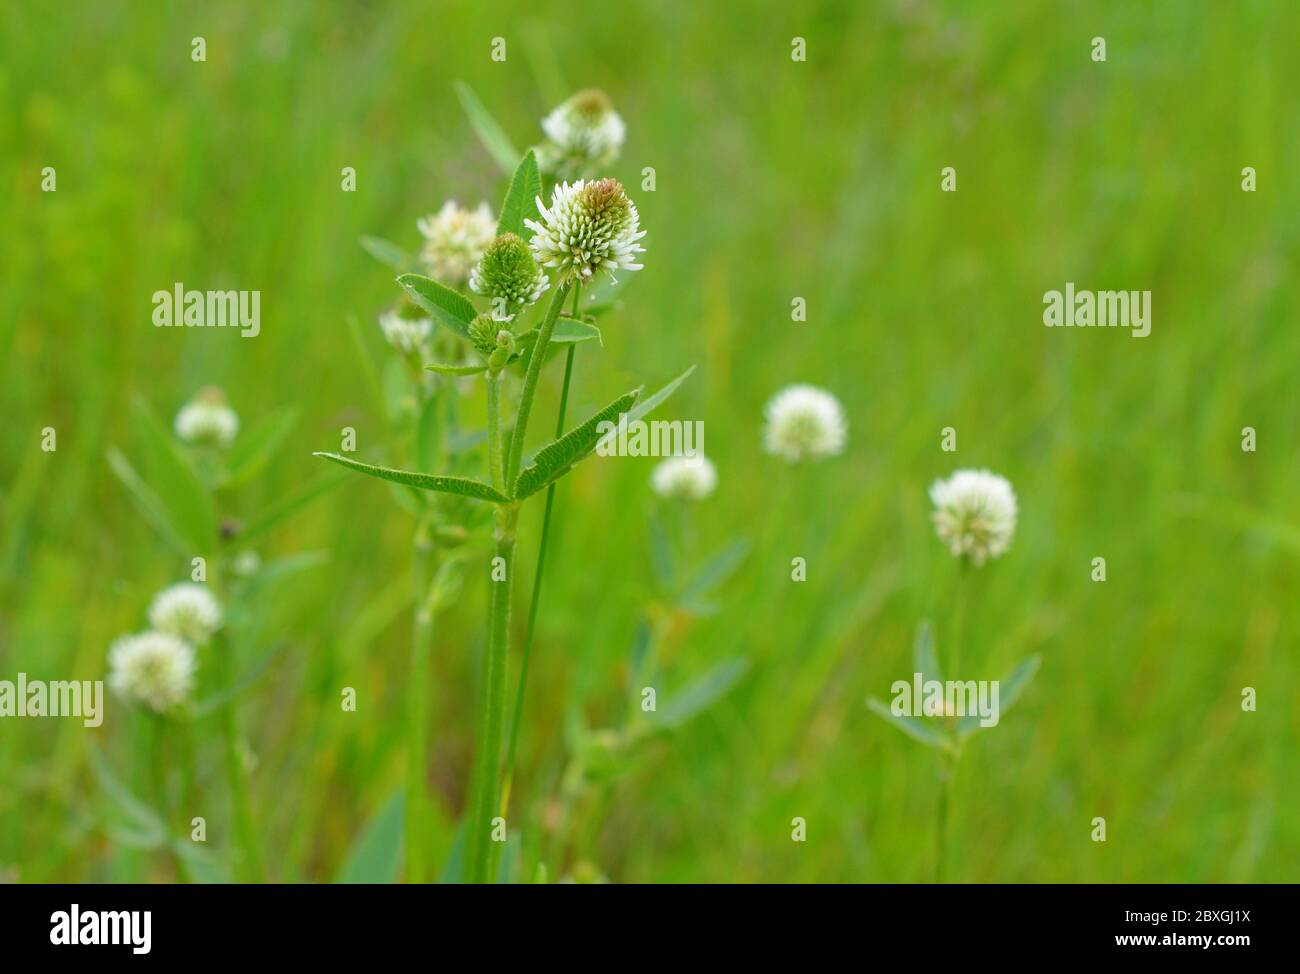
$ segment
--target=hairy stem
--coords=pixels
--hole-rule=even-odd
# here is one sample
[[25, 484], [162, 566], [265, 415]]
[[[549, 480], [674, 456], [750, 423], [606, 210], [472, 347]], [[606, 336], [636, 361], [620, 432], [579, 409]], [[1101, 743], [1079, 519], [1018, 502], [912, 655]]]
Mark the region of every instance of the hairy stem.
[[[543, 519], [524, 642], [521, 667], [514, 702], [503, 780], [500, 815], [507, 816], [517, 754], [520, 727], [542, 585], [556, 485], [552, 483], [547, 488]], [[576, 344], [570, 344], [567, 353], [555, 434], [557, 440], [563, 435], [576, 348]], [[580, 284], [574, 286], [572, 313], [577, 318], [581, 288]]]
[[489, 474], [493, 486], [506, 493], [504, 472], [502, 464], [502, 446], [500, 432], [500, 393], [502, 382], [502, 373], [490, 370], [487, 374], [487, 395]]
[[940, 785], [936, 822], [936, 844], [935, 883], [944, 883], [946, 860], [946, 836], [948, 824], [948, 814], [951, 795], [952, 780], [955, 769], [955, 760], [945, 753], [941, 758]]
[[433, 549], [426, 520], [417, 527], [414, 544], [414, 618], [407, 723], [407, 764], [405, 810], [406, 872], [408, 883], [428, 883], [428, 850], [425, 831], [426, 809], [425, 779], [427, 764], [427, 731], [429, 703], [430, 648], [433, 622], [429, 594], [430, 580], [432, 576]]
[[571, 285], [565, 282], [557, 286], [529, 358], [505, 471], [506, 494], [513, 495], [513, 485], [519, 471], [528, 421], [541, 369], [562, 305]]
[[[949, 809], [951, 802], [953, 782], [960, 753], [959, 749], [954, 753], [946, 753], [941, 757], [940, 782], [936, 827], [936, 854], [935, 883], [943, 882], [945, 874]], [[959, 566], [949, 638], [951, 644], [950, 661], [947, 678], [951, 680], [961, 680], [960, 668], [965, 636], [967, 590], [969, 582], [969, 567], [967, 557], [959, 558]]]
[[505, 695], [510, 606], [514, 572], [515, 528], [517, 509], [512, 505], [500, 505], [497, 509], [496, 546], [492, 567], [488, 641], [481, 680], [478, 744], [471, 781], [471, 791], [466, 828], [467, 842], [466, 879], [474, 884], [488, 882], [492, 879], [489, 867], [492, 857], [492, 820], [498, 809], [501, 749], [505, 712]]
[[[257, 831], [252, 818], [237, 719], [237, 699], [230, 699], [220, 709], [220, 720], [224, 749], [225, 767], [230, 797], [236, 847], [240, 855], [236, 874], [244, 882], [260, 883], [264, 878], [263, 866]], [[231, 645], [219, 636], [214, 642], [213, 660], [223, 691], [232, 692], [235, 680]]]

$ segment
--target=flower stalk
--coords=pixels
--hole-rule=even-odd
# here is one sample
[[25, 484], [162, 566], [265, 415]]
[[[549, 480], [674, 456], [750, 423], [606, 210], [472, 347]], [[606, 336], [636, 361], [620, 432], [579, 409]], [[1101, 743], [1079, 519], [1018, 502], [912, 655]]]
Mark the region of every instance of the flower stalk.
[[410, 678], [411, 682], [407, 719], [407, 767], [405, 813], [406, 863], [407, 880], [412, 883], [428, 882], [428, 851], [424, 826], [426, 820], [425, 771], [427, 764], [430, 658], [433, 623], [433, 610], [430, 593], [434, 557], [429, 522], [426, 517], [417, 528], [414, 541], [414, 620]]
[[[491, 881], [490, 871], [493, 819], [496, 810], [500, 775], [501, 745], [505, 713], [505, 672], [507, 663], [510, 608], [514, 569], [515, 533], [518, 507], [512, 503], [497, 506], [493, 574], [489, 613], [489, 634], [481, 681], [478, 745], [471, 781], [471, 793], [467, 826], [467, 880], [472, 883], [485, 883]], [[501, 579], [496, 581], [496, 572], [501, 572]]]

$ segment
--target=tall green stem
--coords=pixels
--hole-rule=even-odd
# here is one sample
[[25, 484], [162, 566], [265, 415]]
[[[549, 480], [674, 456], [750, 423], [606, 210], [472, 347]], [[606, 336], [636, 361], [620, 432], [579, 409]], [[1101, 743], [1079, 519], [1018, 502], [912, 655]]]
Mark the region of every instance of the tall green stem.
[[[220, 709], [226, 773], [230, 796], [236, 846], [241, 856], [237, 872], [243, 882], [262, 882], [264, 877], [259, 841], [251, 813], [243, 757], [240, 744], [237, 715], [237, 699], [232, 697]], [[213, 644], [214, 667], [217, 671], [220, 683], [226, 692], [232, 692], [235, 680], [231, 645], [219, 633]]]
[[955, 759], [946, 753], [941, 756], [940, 785], [936, 824], [936, 850], [935, 883], [944, 883], [945, 870], [946, 838], [948, 823], [948, 813], [951, 796], [952, 780], [955, 770]]
[[515, 530], [517, 508], [513, 505], [499, 505], [497, 509], [496, 542], [492, 570], [488, 641], [481, 682], [478, 746], [471, 782], [471, 794], [466, 828], [467, 840], [467, 881], [475, 883], [489, 882], [492, 839], [492, 820], [496, 813], [500, 773], [501, 745], [505, 713], [505, 695], [510, 607], [514, 570]]
[[[504, 772], [500, 815], [507, 816], [516, 760], [521, 720], [545, 565], [556, 486], [553, 482], [547, 489], [542, 526], [532, 590], [520, 671], [514, 703]], [[555, 433], [556, 440], [564, 434], [568, 399], [575, 357], [576, 345], [571, 343], [568, 347]], [[581, 284], [574, 284], [572, 314], [576, 318], [578, 314]]]
[[[941, 756], [940, 785], [936, 822], [936, 842], [935, 883], [944, 882], [946, 861], [949, 808], [951, 802], [953, 783], [960, 754], [960, 750], [956, 752], [946, 752]], [[969, 567], [967, 557], [960, 557], [949, 638], [951, 646], [947, 679], [961, 680], [960, 668], [965, 636], [966, 610]]]
[[498, 489], [509, 494], [505, 487], [505, 477], [502, 465], [502, 446], [500, 434], [500, 391], [502, 383], [501, 373], [489, 370], [487, 377], [487, 402], [488, 424], [489, 473], [492, 484]]
[[429, 594], [432, 571], [433, 549], [427, 520], [422, 520], [416, 531], [414, 546], [414, 619], [407, 721], [407, 764], [405, 808], [406, 872], [408, 883], [427, 883], [429, 856], [424, 825], [427, 821], [425, 783], [427, 763], [427, 733], [429, 702], [430, 653], [433, 620]]
[[561, 308], [571, 285], [566, 283], [557, 286], [530, 355], [505, 471], [505, 493], [513, 496], [513, 485], [519, 471], [528, 421], [540, 373]]

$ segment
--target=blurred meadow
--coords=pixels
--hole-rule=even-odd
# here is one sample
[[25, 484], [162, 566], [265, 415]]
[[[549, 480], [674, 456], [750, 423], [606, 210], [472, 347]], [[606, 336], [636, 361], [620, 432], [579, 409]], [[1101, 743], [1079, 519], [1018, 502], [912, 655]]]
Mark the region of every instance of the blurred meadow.
[[[369, 234], [417, 250], [416, 220], [451, 199], [498, 208], [508, 179], [474, 135], [453, 86], [465, 81], [521, 149], [540, 140], [539, 118], [579, 87], [605, 89], [629, 128], [613, 171], [640, 207], [645, 270], [619, 276], [620, 307], [602, 320], [603, 346], [579, 345], [569, 415], [583, 417], [642, 381], [652, 390], [697, 364], [659, 418], [703, 420], [719, 489], [689, 511], [690, 564], [745, 539], [746, 557], [695, 614], [673, 609], [655, 587], [652, 518], [677, 519], [649, 489], [654, 459], [590, 459], [560, 484], [514, 785], [509, 876], [644, 882], [909, 882], [932, 878], [939, 759], [865, 707], [910, 674], [913, 634], [932, 619], [942, 655], [958, 567], [931, 527], [928, 485], [959, 467], [991, 468], [1015, 484], [1021, 516], [1009, 553], [973, 571], [964, 677], [994, 679], [1034, 653], [1043, 665], [1013, 711], [971, 740], [954, 782], [948, 879], [1005, 882], [1294, 882], [1300, 860], [1298, 421], [1296, 298], [1300, 6], [1283, 2], [1150, 4], [893, 0], [865, 3], [78, 3], [10, 6], [0, 30], [0, 170], [5, 243], [0, 265], [0, 679], [103, 679], [111, 641], [141, 628], [153, 592], [189, 577], [190, 560], [160, 539], [109, 466], [110, 450], [141, 463], [140, 398], [165, 425], [202, 386], [221, 386], [246, 428], [288, 406], [297, 421], [266, 463], [219, 502], [247, 524], [330, 471], [311, 452], [338, 449], [341, 428], [356, 429], [358, 457], [380, 462], [395, 451], [347, 320], [354, 317], [370, 355], [385, 354], [376, 316], [399, 296], [393, 273], [358, 245]], [[381, 482], [351, 476], [247, 545], [264, 563], [319, 552], [258, 589], [252, 636], [230, 650], [240, 673], [277, 650], [238, 708], [251, 809], [270, 881], [354, 879], [401, 809], [411, 634], [412, 517]], [[181, 749], [110, 694], [104, 722], [0, 718], [0, 876], [21, 882], [222, 879], [233, 831], [215, 717], [196, 719], [186, 795], [167, 812], [176, 836], [204, 815], [213, 860], [201, 869], [131, 838], [131, 804], [175, 772]], [[427, 775], [430, 855], [451, 857], [471, 762], [490, 548], [468, 551], [462, 589], [434, 623]], [[763, 403], [794, 381], [832, 390], [850, 418], [844, 454], [796, 467], [762, 451]], [[655, 635], [661, 709], [707, 673], [740, 677], [689, 718], [626, 749], [610, 733], [635, 703], [634, 662], [648, 627]], [[1153, 291], [1152, 333], [1043, 328], [1042, 295], [1067, 283]], [[174, 283], [261, 291], [261, 333], [152, 327], [151, 294]], [[513, 694], [541, 516], [538, 504], [521, 517], [509, 688]], [[561, 369], [544, 371], [533, 441], [553, 426]], [[958, 192], [940, 192], [942, 167], [956, 167]], [[1242, 167], [1257, 168], [1258, 192], [1241, 191]], [[1090, 60], [1092, 37], [1106, 37], [1107, 62]], [[357, 712], [340, 709], [341, 687], [356, 688]], [[807, 39], [807, 62], [791, 61], [792, 37]], [[44, 166], [56, 168], [57, 192], [40, 191]], [[791, 558], [806, 558], [807, 581], [791, 581]], [[192, 37], [205, 37], [207, 62], [191, 61]], [[957, 452], [940, 450], [942, 428], [957, 430]]]

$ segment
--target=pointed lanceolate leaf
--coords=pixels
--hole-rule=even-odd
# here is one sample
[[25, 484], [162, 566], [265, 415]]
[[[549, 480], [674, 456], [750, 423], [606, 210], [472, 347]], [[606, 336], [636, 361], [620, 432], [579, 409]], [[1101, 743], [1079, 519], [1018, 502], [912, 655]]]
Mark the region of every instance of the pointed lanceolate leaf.
[[439, 374], [453, 376], [465, 376], [478, 374], [487, 371], [487, 364], [471, 365], [449, 365], [438, 363], [432, 363], [425, 366], [425, 369]]
[[577, 427], [540, 450], [529, 465], [519, 475], [514, 486], [514, 497], [522, 499], [543, 488], [591, 452], [601, 436], [600, 425], [607, 422], [614, 422], [636, 402], [639, 389], [620, 397]]
[[535, 155], [530, 148], [516, 169], [513, 176], [500, 212], [497, 230], [498, 237], [509, 232], [524, 238], [525, 231], [524, 220], [525, 216], [535, 216], [536, 200], [541, 194], [541, 179]]
[[[656, 408], [672, 395], [681, 384], [696, 370], [694, 364], [682, 374], [652, 395], [642, 400], [633, 408], [627, 414], [620, 422], [620, 426], [634, 422], [642, 418]], [[619, 431], [615, 430], [608, 433], [604, 439], [611, 440], [617, 437]]]
[[678, 693], [672, 696], [660, 710], [654, 723], [661, 728], [666, 728], [678, 726], [705, 710], [732, 688], [741, 678], [749, 667], [749, 660], [742, 658], [736, 658], [719, 663]]
[[474, 131], [487, 150], [506, 174], [513, 173], [519, 160], [519, 154], [500, 124], [492, 117], [473, 90], [465, 83], [457, 81], [454, 86], [455, 90]]
[[[997, 713], [999, 722], [1024, 691], [1036, 673], [1042, 658], [1036, 655], [1020, 663], [1014, 670], [999, 682], [999, 695]], [[977, 713], [964, 716], [957, 724], [958, 733], [964, 736], [982, 728], [981, 715]]]
[[372, 236], [362, 236], [360, 240], [361, 246], [373, 257], [380, 262], [400, 271], [405, 271], [412, 263], [410, 258], [400, 246], [388, 240]]
[[679, 600], [683, 603], [692, 603], [707, 595], [724, 582], [739, 566], [749, 552], [750, 544], [747, 539], [740, 539], [722, 549], [700, 568], [696, 572], [684, 586]]
[[150, 485], [166, 509], [170, 520], [180, 535], [198, 552], [210, 551], [217, 540], [217, 517], [211, 492], [202, 480], [190, 459], [143, 398], [137, 398], [133, 404], [137, 428], [144, 451], [146, 475]]
[[918, 627], [913, 650], [913, 661], [914, 671], [922, 674], [923, 680], [933, 680], [943, 683], [943, 678], [938, 663], [935, 651], [933, 631], [932, 627], [928, 620], [923, 620]]
[[420, 489], [455, 494], [503, 504], [509, 500], [506, 496], [487, 484], [467, 478], [428, 474], [414, 471], [407, 471], [368, 464], [338, 454], [318, 451], [314, 455], [371, 476]]
[[869, 699], [867, 703], [870, 710], [910, 737], [932, 747], [942, 750], [949, 750], [952, 745], [948, 736], [918, 717], [898, 715], [894, 714], [888, 705], [874, 699]]
[[160, 498], [139, 476], [124, 455], [115, 449], [109, 449], [107, 458], [110, 468], [126, 488], [141, 515], [162, 537], [178, 551], [188, 553], [192, 547], [182, 540]]
[[476, 309], [467, 297], [427, 277], [415, 274], [402, 274], [396, 280], [416, 303], [441, 323], [468, 341], [468, 324], [476, 315]]
[[[554, 327], [551, 338], [551, 344], [584, 342], [595, 339], [603, 344], [602, 335], [599, 328], [591, 323], [571, 318], [561, 314]], [[517, 342], [522, 347], [530, 348], [538, 336], [538, 328], [533, 328], [515, 337]]]
[[244, 483], [261, 469], [271, 458], [297, 422], [298, 411], [296, 407], [291, 406], [276, 411], [264, 417], [236, 439], [227, 456], [226, 478], [222, 486], [228, 488]]
[[383, 884], [396, 882], [402, 864], [404, 820], [403, 795], [398, 791], [381, 807], [355, 841], [336, 879], [340, 884]]

